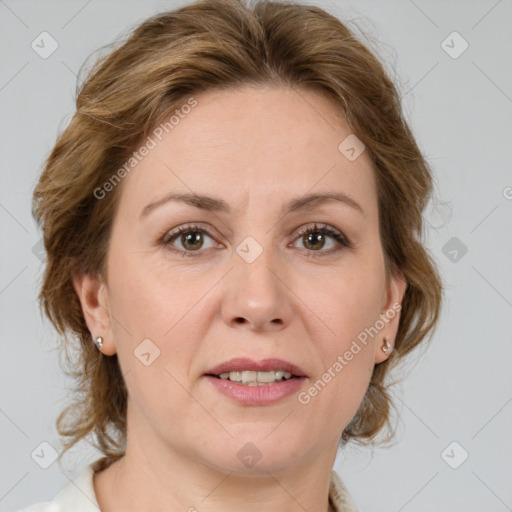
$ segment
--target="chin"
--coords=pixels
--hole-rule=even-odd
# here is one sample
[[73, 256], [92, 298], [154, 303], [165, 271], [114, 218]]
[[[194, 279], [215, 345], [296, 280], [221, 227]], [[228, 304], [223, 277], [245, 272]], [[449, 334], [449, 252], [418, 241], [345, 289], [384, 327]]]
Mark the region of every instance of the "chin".
[[245, 434], [236, 436], [225, 443], [212, 443], [214, 452], [207, 454], [203, 453], [201, 456], [209, 458], [209, 464], [220, 470], [244, 474], [262, 474], [284, 470], [298, 462], [297, 454], [304, 448], [301, 442], [299, 446], [299, 439], [288, 434], [283, 438], [279, 438], [273, 434], [267, 435], [271, 430], [263, 430], [259, 426], [259, 432], [254, 435]]

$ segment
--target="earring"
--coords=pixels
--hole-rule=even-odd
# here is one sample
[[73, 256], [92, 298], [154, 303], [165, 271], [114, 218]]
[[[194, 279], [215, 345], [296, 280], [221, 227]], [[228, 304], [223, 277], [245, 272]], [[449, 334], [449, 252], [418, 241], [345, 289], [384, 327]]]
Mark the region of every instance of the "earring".
[[386, 353], [391, 349], [392, 351], [392, 348], [390, 340], [386, 337], [384, 337], [384, 345], [381, 347], [383, 352]]
[[101, 337], [97, 337], [94, 341], [94, 342], [99, 349], [101, 349], [103, 346], [103, 338]]

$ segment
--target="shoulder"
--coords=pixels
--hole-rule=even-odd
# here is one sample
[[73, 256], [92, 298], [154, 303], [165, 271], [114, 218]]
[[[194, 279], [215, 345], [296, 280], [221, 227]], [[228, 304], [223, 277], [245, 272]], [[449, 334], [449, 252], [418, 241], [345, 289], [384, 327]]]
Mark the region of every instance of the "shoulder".
[[53, 502], [40, 502], [18, 511], [19, 512], [59, 512], [60, 508]]
[[74, 480], [70, 481], [52, 500], [33, 504], [28, 507], [17, 512], [98, 512], [99, 508], [94, 491], [93, 478], [93, 471], [92, 467], [94, 462], [85, 467], [81, 474]]
[[359, 512], [351, 496], [338, 474], [332, 469], [329, 491], [329, 497], [335, 508], [336, 512]]
[[[19, 512], [97, 512], [99, 508], [94, 491], [92, 463], [83, 470], [79, 477], [67, 484], [55, 497], [52, 501], [40, 502], [18, 511]], [[329, 491], [329, 497], [337, 512], [358, 512], [356, 507], [348, 491], [337, 473], [332, 469]]]

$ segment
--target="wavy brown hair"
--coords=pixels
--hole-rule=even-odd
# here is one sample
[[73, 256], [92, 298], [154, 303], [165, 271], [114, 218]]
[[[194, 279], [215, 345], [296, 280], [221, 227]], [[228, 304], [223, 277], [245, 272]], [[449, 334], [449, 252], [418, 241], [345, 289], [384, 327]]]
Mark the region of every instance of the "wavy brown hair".
[[215, 89], [232, 89], [246, 85], [291, 87], [298, 91], [315, 90], [327, 95], [343, 114], [350, 129], [364, 143], [372, 161], [377, 183], [380, 231], [388, 276], [401, 272], [407, 282], [394, 351], [386, 361], [375, 366], [369, 388], [354, 418], [344, 431], [340, 441], [374, 442], [378, 432], [389, 422], [392, 401], [385, 382], [386, 373], [423, 341], [431, 338], [438, 320], [442, 299], [442, 283], [434, 263], [422, 239], [424, 232], [423, 212], [431, 196], [434, 184], [432, 173], [403, 115], [399, 93], [378, 58], [340, 20], [318, 7], [262, 0], [249, 4], [241, 0], [202, 0], [150, 17], [98, 58], [77, 90], [76, 112], [55, 143], [34, 191], [32, 212], [43, 233], [47, 258], [39, 299], [41, 309], [59, 332], [59, 343], [66, 357], [66, 373], [75, 379], [72, 401], [57, 418], [57, 429], [65, 445], [60, 457], [77, 442], [93, 434], [92, 442], [104, 455], [94, 468], [100, 470], [125, 454], [127, 391], [116, 354], [107, 358], [94, 346], [71, 278], [76, 271], [104, 276], [111, 227], [119, 197], [119, 186], [99, 201], [93, 191], [109, 180], [153, 129], [192, 95]]

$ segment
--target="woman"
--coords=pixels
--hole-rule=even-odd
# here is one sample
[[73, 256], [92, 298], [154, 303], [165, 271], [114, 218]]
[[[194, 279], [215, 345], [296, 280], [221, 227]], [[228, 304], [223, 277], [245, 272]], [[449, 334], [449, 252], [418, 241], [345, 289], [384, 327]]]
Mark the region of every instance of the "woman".
[[[77, 481], [64, 488], [51, 503], [52, 510], [70, 511], [221, 510], [261, 510], [356, 511], [356, 506], [333, 467], [339, 445], [347, 442], [370, 443], [389, 425], [390, 401], [385, 376], [434, 331], [441, 308], [442, 286], [435, 266], [422, 242], [423, 211], [432, 193], [432, 174], [403, 118], [398, 93], [377, 58], [338, 20], [317, 7], [282, 3], [206, 0], [149, 18], [91, 70], [77, 98], [77, 112], [51, 152], [34, 193], [33, 214], [43, 229], [47, 261], [40, 297], [41, 306], [62, 336], [62, 350], [77, 350], [77, 359], [68, 358], [77, 380], [77, 398], [57, 418], [59, 433], [67, 439], [60, 456], [92, 432], [104, 457], [87, 467]], [[41, 502], [26, 510], [46, 510]]]

